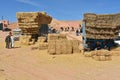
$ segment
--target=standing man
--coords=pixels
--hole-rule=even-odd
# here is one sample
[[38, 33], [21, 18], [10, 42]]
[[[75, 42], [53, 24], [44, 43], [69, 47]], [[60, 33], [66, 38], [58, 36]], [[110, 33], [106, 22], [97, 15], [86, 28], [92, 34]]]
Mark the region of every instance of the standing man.
[[8, 36], [6, 36], [5, 40], [6, 44], [6, 48], [9, 48], [7, 49], [11, 48], [11, 37], [12, 33], [10, 31]]
[[14, 48], [14, 37], [11, 33], [11, 48]]

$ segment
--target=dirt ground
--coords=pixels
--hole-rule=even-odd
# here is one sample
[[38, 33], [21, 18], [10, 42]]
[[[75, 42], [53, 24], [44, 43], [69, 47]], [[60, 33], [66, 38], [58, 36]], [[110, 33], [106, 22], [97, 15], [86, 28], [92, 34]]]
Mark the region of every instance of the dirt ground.
[[31, 50], [31, 46], [27, 47], [27, 46], [22, 47], [17, 43], [19, 42], [14, 43], [16, 44], [14, 49], [6, 49], [5, 46], [4, 39], [7, 34], [6, 32], [0, 32], [0, 80], [120, 80], [120, 56], [112, 56], [112, 61], [96, 61], [89, 57], [84, 57], [83, 54], [79, 53], [63, 55], [49, 55], [47, 52], [47, 50], [39, 51], [41, 50]]

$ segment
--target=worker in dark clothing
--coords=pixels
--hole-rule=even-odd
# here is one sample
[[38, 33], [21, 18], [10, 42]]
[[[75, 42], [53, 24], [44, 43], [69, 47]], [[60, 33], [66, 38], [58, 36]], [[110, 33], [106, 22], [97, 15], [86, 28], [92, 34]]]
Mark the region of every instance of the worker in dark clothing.
[[79, 32], [77, 28], [76, 33], [76, 35], [79, 36]]
[[6, 48], [11, 48], [11, 37], [12, 33], [10, 32], [8, 36], [6, 36], [5, 40], [6, 44]]

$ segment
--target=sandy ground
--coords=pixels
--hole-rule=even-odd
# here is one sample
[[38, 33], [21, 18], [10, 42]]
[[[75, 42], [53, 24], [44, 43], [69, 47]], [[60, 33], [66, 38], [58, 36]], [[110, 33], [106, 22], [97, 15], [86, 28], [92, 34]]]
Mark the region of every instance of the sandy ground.
[[7, 33], [0, 32], [0, 80], [120, 80], [120, 56], [114, 56], [112, 57], [112, 61], [96, 61], [89, 57], [85, 57], [80, 53], [65, 55], [49, 55], [47, 52], [47, 50], [39, 51], [41, 50], [31, 50], [31, 46], [27, 47], [18, 47], [20, 46], [17, 41], [16, 44], [15, 42], [17, 48], [12, 49], [8, 49], [4, 48], [5, 42], [4, 44], [4, 39], [7, 34]]

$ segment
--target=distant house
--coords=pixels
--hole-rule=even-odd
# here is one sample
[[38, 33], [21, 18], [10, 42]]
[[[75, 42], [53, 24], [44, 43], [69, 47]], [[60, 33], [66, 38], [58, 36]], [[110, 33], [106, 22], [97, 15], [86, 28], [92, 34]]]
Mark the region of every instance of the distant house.
[[3, 25], [3, 29], [8, 27], [9, 23], [9, 21], [7, 20], [3, 20], [1, 21]]
[[2, 30], [6, 28], [8, 28], [9, 22], [8, 20], [4, 20], [0, 21], [0, 30]]

